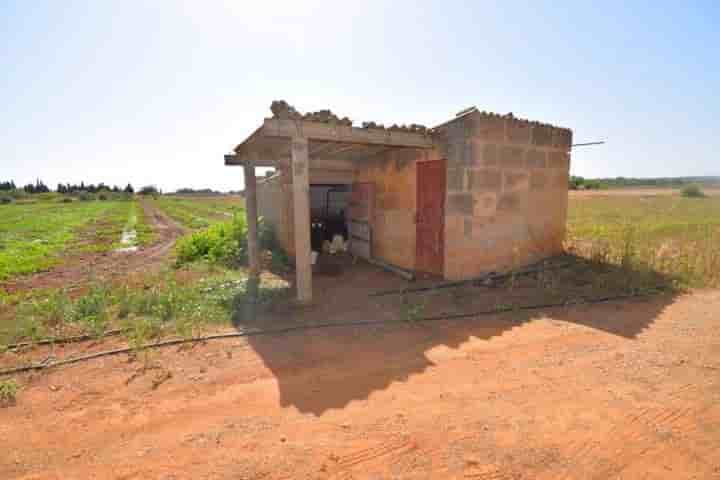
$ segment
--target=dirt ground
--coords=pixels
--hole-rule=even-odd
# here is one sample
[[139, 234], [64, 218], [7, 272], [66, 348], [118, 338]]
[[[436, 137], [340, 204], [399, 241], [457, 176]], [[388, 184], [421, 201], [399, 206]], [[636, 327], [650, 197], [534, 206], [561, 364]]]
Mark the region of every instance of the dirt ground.
[[2, 283], [0, 285], [7, 293], [42, 288], [57, 288], [64, 287], [70, 290], [87, 284], [92, 280], [105, 280], [124, 277], [133, 272], [151, 272], [160, 268], [164, 263], [177, 238], [183, 233], [183, 228], [160, 210], [156, 208], [148, 201], [143, 200], [141, 204], [152, 227], [157, 236], [153, 243], [134, 252], [108, 252], [98, 253], [92, 252], [73, 255], [65, 259], [62, 264], [49, 270]]
[[[16, 405], [0, 409], [0, 478], [236, 479], [469, 478], [473, 479], [562, 478], [720, 478], [720, 329], [717, 324], [720, 292], [706, 291], [680, 296], [661, 295], [647, 299], [499, 314], [440, 321], [329, 328], [211, 342], [153, 351], [149, 361], [153, 368], [144, 371], [141, 360], [120, 355], [17, 378], [22, 385]], [[313, 309], [268, 312], [266, 328], [282, 324], [383, 319], [401, 301], [398, 296], [368, 297], [369, 292], [398, 285], [396, 277], [366, 266], [339, 277], [318, 276], [315, 285], [320, 299]], [[455, 304], [472, 305], [475, 291], [441, 293], [426, 315], [436, 315]], [[115, 347], [117, 341], [70, 345], [52, 352], [58, 357]], [[49, 353], [38, 349], [33, 355], [37, 359]], [[501, 294], [485, 288], [487, 297]]]

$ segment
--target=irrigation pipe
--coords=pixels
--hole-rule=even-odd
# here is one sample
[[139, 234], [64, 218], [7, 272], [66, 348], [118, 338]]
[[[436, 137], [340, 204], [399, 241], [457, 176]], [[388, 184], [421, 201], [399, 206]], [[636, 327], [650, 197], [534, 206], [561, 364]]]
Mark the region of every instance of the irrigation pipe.
[[368, 294], [369, 297], [377, 297], [393, 295], [402, 295], [410, 293], [416, 293], [456, 287], [467, 285], [477, 285], [489, 281], [495, 281], [508, 279], [514, 276], [522, 276], [570, 267], [570, 263], [562, 263], [555, 265], [547, 265], [539, 267], [536, 266], [505, 273], [491, 273], [475, 278], [464, 280], [438, 283], [433, 285], [422, 287], [413, 287], [401, 289], [378, 291]]
[[96, 335], [86, 334], [68, 337], [52, 338], [46, 338], [41, 340], [16, 343], [3, 346], [7, 350], [14, 350], [22, 348], [41, 345], [62, 344], [72, 343], [89, 340], [98, 339], [121, 334], [128, 330], [126, 329], [117, 329], [113, 330], [109, 330], [100, 335]]
[[242, 337], [286, 334], [291, 332], [355, 326], [363, 326], [395, 323], [400, 324], [442, 321], [460, 320], [468, 318], [517, 311], [523, 311], [579, 305], [606, 303], [612, 301], [632, 298], [653, 296], [653, 293], [642, 293], [611, 296], [588, 299], [580, 299], [576, 302], [565, 301], [521, 306], [509, 306], [467, 313], [449, 314], [419, 318], [410, 321], [404, 320], [375, 320], [295, 326], [269, 330], [261, 330], [215, 334], [201, 337], [174, 339], [148, 344], [138, 347], [128, 347], [104, 351], [49, 363], [38, 363], [4, 370], [0, 370], [0, 376], [64, 366], [98, 358], [147, 350], [183, 344]]

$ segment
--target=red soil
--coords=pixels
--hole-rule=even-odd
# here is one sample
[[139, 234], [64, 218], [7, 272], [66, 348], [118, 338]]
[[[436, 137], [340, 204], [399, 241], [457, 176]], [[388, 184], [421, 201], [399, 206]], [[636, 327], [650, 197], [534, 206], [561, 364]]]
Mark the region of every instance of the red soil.
[[[491, 479], [626, 478], [720, 478], [720, 329], [717, 324], [720, 293], [713, 291], [673, 298], [658, 297], [648, 300], [489, 316], [469, 321], [343, 328], [213, 342], [155, 351], [150, 361], [158, 368], [143, 371], [140, 362], [117, 356], [42, 373], [17, 377], [22, 386], [16, 406], [0, 409], [0, 478], [246, 479], [457, 478]], [[82, 350], [112, 347], [108, 342], [101, 346], [77, 345], [64, 348]]]

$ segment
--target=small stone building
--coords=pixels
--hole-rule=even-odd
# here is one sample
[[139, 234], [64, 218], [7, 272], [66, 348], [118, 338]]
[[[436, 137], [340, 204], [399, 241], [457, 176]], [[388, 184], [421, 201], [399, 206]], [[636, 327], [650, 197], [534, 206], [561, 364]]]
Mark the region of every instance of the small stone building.
[[[337, 231], [344, 229], [353, 253], [403, 270], [427, 273], [451, 280], [472, 278], [490, 271], [500, 271], [524, 265], [561, 252], [565, 231], [570, 154], [572, 130], [516, 118], [512, 114], [498, 115], [470, 108], [431, 130], [418, 125], [387, 127], [367, 122], [360, 128], [326, 110], [302, 115], [284, 102], [273, 102], [271, 116], [225, 160], [227, 165], [244, 165], [246, 174], [246, 196], [249, 225], [260, 215], [275, 227], [281, 244], [296, 261], [298, 296], [301, 301], [309, 301], [312, 295], [310, 257], [316, 225], [329, 225]], [[254, 181], [254, 167], [276, 167], [272, 176]]]

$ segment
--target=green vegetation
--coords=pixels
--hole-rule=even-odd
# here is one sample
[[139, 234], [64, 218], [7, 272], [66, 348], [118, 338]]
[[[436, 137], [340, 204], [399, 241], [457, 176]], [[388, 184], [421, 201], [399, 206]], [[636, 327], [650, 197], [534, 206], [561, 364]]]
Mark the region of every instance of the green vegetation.
[[133, 202], [124, 229], [125, 232], [135, 231], [136, 237], [133, 243], [135, 245], [146, 245], [150, 243], [155, 239], [156, 235], [148, 220], [147, 216], [144, 209], [137, 202]]
[[698, 177], [670, 177], [648, 178], [617, 177], [613, 178], [601, 178], [593, 180], [606, 188], [639, 187], [676, 188], [691, 184], [713, 185], [717, 186], [720, 185], [720, 177], [704, 176]]
[[703, 198], [706, 196], [698, 184], [691, 184], [682, 188], [681, 193], [682, 197], [693, 198]]
[[633, 178], [623, 177], [607, 178], [589, 179], [579, 176], [571, 176], [569, 182], [569, 188], [572, 190], [589, 190], [615, 188], [640, 187], [671, 188], [679, 188], [684, 186], [693, 185], [720, 186], [720, 177], [678, 177], [656, 178]]
[[569, 183], [569, 190], [597, 190], [607, 188], [607, 185], [597, 180], [586, 179], [581, 176], [570, 176]]
[[157, 206], [172, 218], [190, 229], [202, 229], [219, 222], [225, 222], [232, 218], [234, 213], [242, 211], [243, 202], [240, 197], [223, 196], [201, 197], [194, 197], [190, 198], [178, 196], [170, 196], [164, 195], [153, 200]]
[[[236, 213], [232, 221], [215, 224], [206, 229], [194, 232], [178, 240], [176, 247], [177, 260], [178, 264], [184, 264], [200, 260], [206, 260], [212, 263], [220, 264], [231, 267], [247, 264], [247, 229], [244, 213]], [[260, 249], [268, 252], [271, 259], [271, 267], [281, 269], [288, 265], [288, 258], [280, 247], [273, 228], [261, 219], [258, 225], [258, 241]]]
[[646, 197], [642, 198], [616, 196], [612, 197], [571, 198], [569, 205], [567, 243], [572, 250], [594, 261], [656, 272], [673, 277], [680, 287], [707, 287], [720, 285], [720, 197], [708, 197], [705, 201], [699, 202], [690, 198], [663, 196]]
[[14, 379], [8, 379], [0, 381], [0, 407], [8, 406], [15, 403], [17, 394], [19, 389], [18, 385]]
[[[29, 293], [25, 298], [14, 300], [18, 303], [13, 320], [6, 323], [5, 330], [0, 324], [0, 345], [83, 334], [99, 337], [111, 329], [122, 328], [130, 345], [139, 348], [149, 341], [165, 335], [173, 335], [187, 338], [197, 336], [210, 325], [229, 325], [247, 300], [248, 280], [244, 273], [217, 267], [209, 269], [207, 264], [198, 264], [184, 269], [169, 271], [159, 276], [149, 277], [141, 284], [128, 284], [112, 287], [97, 284], [91, 285], [88, 291], [76, 298], [71, 298], [66, 291], [61, 290]], [[289, 286], [285, 281], [264, 279], [259, 286], [257, 303], [267, 303], [286, 293]], [[201, 275], [195, 281], [180, 280], [188, 275]]]
[[84, 250], [109, 250], [119, 238], [120, 232], [128, 217], [132, 202], [107, 201], [109, 202], [81, 202], [65, 203], [51, 202], [17, 203], [0, 206], [0, 280], [45, 269], [59, 262], [61, 253], [74, 246]]
[[[136, 244], [143, 245], [153, 240], [154, 233], [145, 216], [144, 211], [137, 202], [123, 193], [114, 193], [105, 201], [94, 201], [94, 196], [86, 201], [74, 201], [72, 196], [52, 193], [32, 194], [29, 201], [23, 200], [8, 204], [0, 204], [0, 280], [44, 270], [61, 262], [63, 257], [74, 252], [104, 252], [119, 248], [123, 230], [135, 230], [137, 234]], [[78, 197], [92, 194], [81, 192]]]

